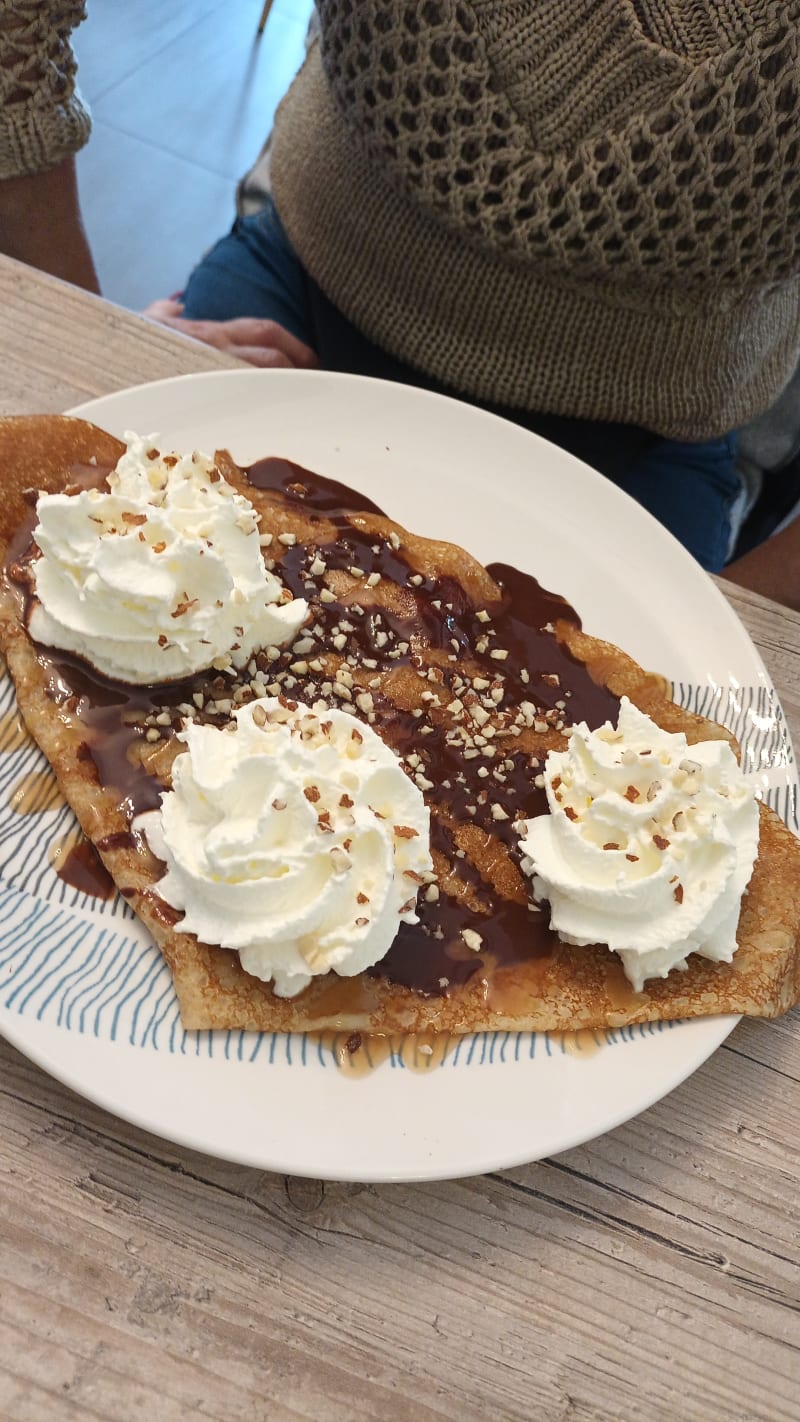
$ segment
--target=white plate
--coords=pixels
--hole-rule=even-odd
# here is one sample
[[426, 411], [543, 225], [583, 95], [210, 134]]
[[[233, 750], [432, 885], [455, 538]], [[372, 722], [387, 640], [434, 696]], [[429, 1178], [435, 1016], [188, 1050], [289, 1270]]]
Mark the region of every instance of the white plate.
[[[465, 1040], [439, 1065], [416, 1073], [394, 1058], [359, 1080], [344, 1076], [330, 1053], [299, 1037], [226, 1033], [183, 1034], [167, 969], [126, 906], [85, 899], [61, 883], [46, 864], [46, 845], [69, 821], [65, 808], [22, 820], [6, 807], [0, 814], [0, 1027], [9, 1040], [58, 1079], [116, 1114], [174, 1141], [249, 1165], [328, 1178], [376, 1180], [441, 1178], [509, 1166], [562, 1151], [620, 1124], [666, 1094], [706, 1060], [732, 1029], [732, 1017], [609, 1032], [597, 1053], [577, 1053], [556, 1037], [489, 1033]], [[778, 702], [749, 637], [715, 586], [659, 524], [595, 472], [537, 437], [467, 405], [406, 387], [336, 374], [244, 371], [196, 375], [154, 383], [90, 402], [73, 411], [120, 435], [127, 429], [156, 434], [179, 448], [228, 446], [240, 462], [279, 453], [362, 490], [415, 531], [459, 542], [485, 561], [499, 558], [534, 574], [577, 606], [588, 630], [617, 642], [643, 663], [673, 677], [684, 700], [736, 725], [761, 791], [790, 815], [795, 808], [795, 769]], [[2, 802], [38, 753], [29, 750], [0, 756]], [[14, 701], [7, 681], [3, 711]]]

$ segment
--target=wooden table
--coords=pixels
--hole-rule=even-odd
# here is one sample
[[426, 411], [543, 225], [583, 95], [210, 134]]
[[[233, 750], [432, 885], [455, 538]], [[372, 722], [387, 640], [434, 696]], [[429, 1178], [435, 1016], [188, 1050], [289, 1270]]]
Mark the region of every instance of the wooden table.
[[[799, 1419], [800, 1410], [800, 1218], [798, 1180], [800, 1125], [800, 1013], [774, 1023], [746, 1022], [682, 1088], [631, 1123], [558, 1159], [455, 1183], [374, 1187], [284, 1178], [207, 1158], [147, 1135], [69, 1093], [8, 1046], [1, 1045], [0, 1138], [0, 1417], [6, 1422], [221, 1419], [225, 1422], [474, 1419], [594, 1422], [624, 1419]], [[52, 411], [142, 380], [230, 365], [221, 355], [0, 258], [0, 412]], [[800, 616], [723, 585], [764, 656], [800, 745]]]

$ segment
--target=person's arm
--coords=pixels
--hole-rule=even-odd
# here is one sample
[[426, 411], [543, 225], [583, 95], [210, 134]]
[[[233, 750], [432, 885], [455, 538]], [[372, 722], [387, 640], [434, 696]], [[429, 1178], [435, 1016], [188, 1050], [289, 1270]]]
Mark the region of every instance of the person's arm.
[[742, 557], [729, 564], [722, 572], [722, 577], [800, 612], [800, 515], [783, 529]]
[[68, 158], [55, 167], [43, 172], [0, 180], [0, 251], [88, 290], [99, 293], [99, 284], [90, 248], [83, 226], [77, 187], [74, 158]]
[[226, 320], [193, 320], [182, 317], [183, 306], [177, 297], [154, 301], [141, 313], [146, 317], [174, 329], [184, 335], [212, 346], [260, 368], [280, 368], [311, 369], [318, 368], [319, 362], [314, 351], [274, 320], [251, 317], [239, 317]]
[[34, 4], [21, 5], [15, 0], [0, 0], [0, 251], [87, 288], [98, 291], [97, 276], [82, 223], [75, 173], [74, 154], [88, 139], [91, 121], [75, 85], [76, 62], [68, 40], [71, 31], [85, 15], [83, 0], [39, 0]]

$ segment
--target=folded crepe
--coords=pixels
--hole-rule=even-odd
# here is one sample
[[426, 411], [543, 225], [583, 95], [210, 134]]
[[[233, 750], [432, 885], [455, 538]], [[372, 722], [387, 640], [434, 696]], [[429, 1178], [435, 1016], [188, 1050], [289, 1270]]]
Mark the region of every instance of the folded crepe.
[[[546, 907], [532, 912], [530, 882], [523, 869], [516, 820], [546, 812], [541, 771], [549, 751], [563, 747], [570, 724], [614, 722], [623, 695], [666, 731], [684, 732], [689, 743], [731, 736], [725, 729], [673, 704], [661, 677], [644, 671], [621, 650], [586, 634], [568, 604], [510, 568], [482, 566], [457, 545], [416, 537], [355, 493], [277, 459], [240, 470], [225, 452], [214, 456], [222, 475], [254, 505], [276, 574], [308, 604], [313, 653], [260, 651], [236, 677], [211, 670], [169, 687], [128, 687], [108, 680], [77, 658], [34, 642], [27, 630], [35, 493], [67, 491], [112, 469], [126, 448], [117, 439], [81, 420], [46, 416], [0, 419], [1, 540], [4, 572], [0, 592], [0, 638], [26, 725], [52, 766], [62, 791], [114, 881], [153, 936], [170, 967], [185, 1027], [299, 1031], [330, 1029], [386, 1034], [439, 1031], [592, 1029], [716, 1014], [779, 1015], [800, 999], [800, 843], [769, 807], [761, 804], [758, 856], [741, 908], [734, 961], [718, 964], [692, 953], [687, 967], [634, 992], [617, 957], [604, 946], [570, 946], [551, 931]], [[277, 997], [269, 984], [245, 972], [237, 953], [181, 931], [181, 915], [158, 894], [163, 867], [131, 822], [170, 788], [179, 732], [187, 717], [218, 726], [267, 685], [271, 693], [312, 705], [346, 684], [355, 725], [365, 720], [396, 751], [430, 807], [435, 888], [419, 890], [417, 924], [403, 923], [385, 959], [351, 979], [326, 972], [293, 998]]]

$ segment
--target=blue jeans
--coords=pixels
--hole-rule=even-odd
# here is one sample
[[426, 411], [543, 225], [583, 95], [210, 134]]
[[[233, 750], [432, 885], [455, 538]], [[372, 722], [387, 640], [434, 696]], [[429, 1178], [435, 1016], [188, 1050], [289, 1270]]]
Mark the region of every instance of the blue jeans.
[[[271, 201], [261, 213], [241, 219], [207, 254], [190, 276], [184, 295], [185, 315], [191, 319], [226, 320], [240, 315], [274, 319], [315, 350], [324, 368], [397, 380], [457, 396], [459, 392], [421, 374], [368, 341], [325, 296], [297, 258]], [[698, 443], [673, 442], [632, 425], [565, 418], [484, 404], [484, 407], [551, 440], [591, 465], [644, 506], [673, 533], [708, 571], [719, 571], [727, 561], [734, 510], [742, 488], [735, 468], [736, 442], [734, 434]]]

